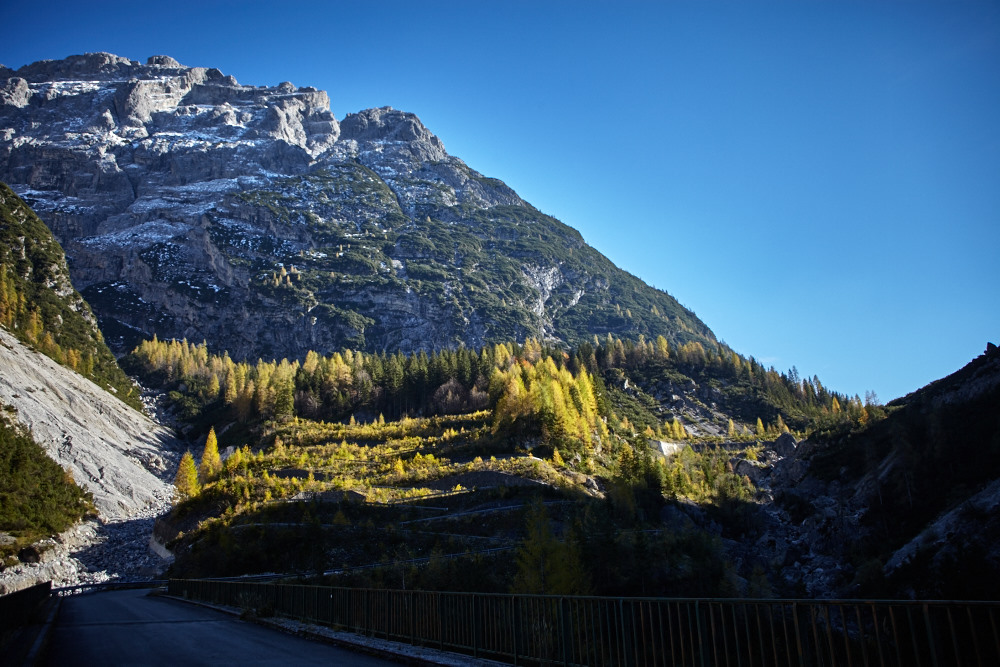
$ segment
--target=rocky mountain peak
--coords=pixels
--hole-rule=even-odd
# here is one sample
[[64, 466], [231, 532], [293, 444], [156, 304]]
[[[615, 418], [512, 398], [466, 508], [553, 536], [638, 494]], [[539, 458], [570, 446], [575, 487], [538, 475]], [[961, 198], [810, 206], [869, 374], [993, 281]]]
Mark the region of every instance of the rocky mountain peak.
[[147, 60], [147, 66], [156, 66], [174, 68], [180, 68], [183, 66], [172, 57], [164, 55], [155, 55], [149, 57]]
[[326, 92], [285, 82], [272, 87], [245, 86], [215, 68], [185, 67], [169, 56], [155, 55], [144, 64], [108, 54], [87, 54], [27, 65], [0, 78], [0, 177], [38, 213], [65, 247], [74, 282], [95, 309], [109, 340], [123, 348], [152, 335], [203, 340], [238, 357], [301, 356], [308, 349], [327, 351], [350, 345], [370, 349], [427, 349], [530, 337], [569, 342], [606, 334], [712, 340], [711, 331], [672, 298], [617, 269], [569, 227], [538, 212], [501, 181], [483, 176], [446, 151], [441, 141], [414, 114], [386, 107], [363, 110], [336, 121]]
[[369, 109], [347, 115], [341, 124], [342, 136], [346, 139], [353, 139], [359, 141], [414, 141], [425, 142], [444, 150], [440, 140], [427, 129], [415, 114], [396, 110], [387, 106], [381, 108]]
[[112, 80], [126, 78], [136, 75], [137, 70], [141, 67], [139, 63], [110, 53], [99, 52], [75, 55], [59, 60], [44, 60], [29, 64], [17, 70], [16, 75], [30, 82], [76, 80]]
[[46, 119], [50, 135], [73, 133], [77, 141], [107, 145], [165, 135], [172, 136], [219, 125], [222, 140], [279, 140], [306, 151], [306, 160], [328, 149], [339, 136], [339, 126], [331, 113], [327, 93], [311, 88], [300, 89], [286, 82], [274, 87], [243, 86], [216, 68], [185, 67], [169, 56], [151, 56], [145, 65], [108, 53], [90, 53], [59, 60], [47, 60], [0, 72], [0, 119], [7, 115], [3, 110], [20, 109], [33, 104], [35, 114]]

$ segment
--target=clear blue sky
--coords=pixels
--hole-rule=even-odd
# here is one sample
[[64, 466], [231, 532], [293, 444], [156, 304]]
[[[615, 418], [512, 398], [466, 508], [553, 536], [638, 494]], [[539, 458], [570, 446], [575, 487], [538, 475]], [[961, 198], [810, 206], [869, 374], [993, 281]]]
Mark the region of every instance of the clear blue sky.
[[271, 85], [287, 80], [328, 90], [336, 116], [384, 104], [416, 113], [453, 153], [487, 176], [501, 178], [535, 206], [580, 230], [586, 240], [624, 268], [680, 299], [733, 347], [783, 371], [793, 366], [839, 391], [892, 399], [960, 368], [1000, 334], [1000, 2], [746, 2], [393, 2], [26, 2], [4, 0], [0, 62], [10, 67], [90, 51], [106, 51], [139, 60], [165, 53], [190, 66], [216, 67], [246, 84]]

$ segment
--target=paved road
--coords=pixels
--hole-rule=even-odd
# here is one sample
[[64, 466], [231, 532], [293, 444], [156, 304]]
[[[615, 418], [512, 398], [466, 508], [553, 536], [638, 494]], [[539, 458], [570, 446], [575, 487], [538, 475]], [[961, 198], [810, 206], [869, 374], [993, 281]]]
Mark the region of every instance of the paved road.
[[125, 590], [82, 595], [64, 598], [51, 634], [44, 665], [183, 665], [218, 664], [259, 665], [334, 665], [372, 667], [396, 664], [322, 643], [314, 642], [240, 620], [218, 611], [166, 598], [151, 596], [144, 590]]

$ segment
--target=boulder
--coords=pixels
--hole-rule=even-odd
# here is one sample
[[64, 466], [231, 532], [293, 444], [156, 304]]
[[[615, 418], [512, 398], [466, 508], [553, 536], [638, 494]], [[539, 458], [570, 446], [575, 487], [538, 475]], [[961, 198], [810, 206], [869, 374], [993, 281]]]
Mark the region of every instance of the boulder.
[[651, 439], [649, 441], [650, 446], [665, 457], [668, 457], [680, 453], [686, 445], [682, 443], [678, 443], [659, 440]]
[[34, 545], [30, 545], [23, 548], [18, 552], [18, 559], [23, 563], [33, 564], [41, 562], [42, 552]]
[[773, 446], [774, 451], [781, 457], [794, 456], [798, 444], [795, 438], [789, 433], [782, 433], [775, 442]]
[[26, 107], [31, 96], [31, 92], [26, 80], [18, 77], [13, 77], [7, 79], [0, 87], [0, 104], [18, 107]]
[[756, 485], [762, 480], [770, 474], [772, 468], [763, 462], [744, 459], [739, 459], [734, 465], [734, 472], [741, 476], [746, 476]]
[[179, 62], [170, 56], [160, 55], [149, 56], [146, 64], [149, 66], [155, 66], [175, 68], [181, 68], [182, 66]]

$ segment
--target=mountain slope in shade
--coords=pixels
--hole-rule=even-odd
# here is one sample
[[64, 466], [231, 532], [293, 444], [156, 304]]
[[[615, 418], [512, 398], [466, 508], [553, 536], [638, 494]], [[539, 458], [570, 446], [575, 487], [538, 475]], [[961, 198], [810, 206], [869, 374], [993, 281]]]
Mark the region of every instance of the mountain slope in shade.
[[[1000, 571], [1000, 463], [1000, 352], [992, 345], [988, 351], [954, 373], [887, 405], [887, 416], [863, 429], [817, 434], [771, 480], [778, 502], [792, 516], [789, 554], [809, 544], [810, 556], [820, 554], [837, 567], [822, 574], [841, 597], [903, 597], [961, 599], [998, 599], [997, 575]], [[809, 474], [804, 476], [800, 462], [807, 461]]]
[[31, 209], [4, 184], [0, 182], [0, 323], [23, 342], [34, 347], [54, 360], [82, 374], [118, 396], [136, 409], [141, 407], [135, 387], [118, 366], [106, 344], [89, 305], [74, 288], [62, 249], [46, 226]]
[[109, 54], [90, 54], [0, 71], [0, 176], [35, 208], [66, 247], [73, 279], [95, 310], [111, 343], [123, 349], [153, 335], [208, 341], [212, 349], [228, 349], [235, 357], [300, 356], [309, 348], [324, 352], [347, 346], [372, 350], [432, 349], [530, 337], [570, 344], [610, 334], [630, 338], [663, 336], [672, 343], [715, 340], [710, 330], [675, 299], [623, 271], [583, 241], [578, 232], [532, 207], [501, 181], [483, 176], [446, 152], [440, 140], [412, 114], [386, 108], [366, 110], [336, 121], [325, 92], [284, 83], [274, 87], [243, 86], [217, 70], [185, 67], [165, 56], [152, 57], [145, 65]]

